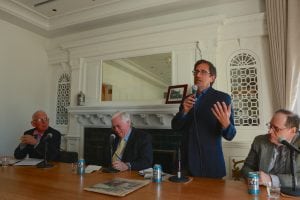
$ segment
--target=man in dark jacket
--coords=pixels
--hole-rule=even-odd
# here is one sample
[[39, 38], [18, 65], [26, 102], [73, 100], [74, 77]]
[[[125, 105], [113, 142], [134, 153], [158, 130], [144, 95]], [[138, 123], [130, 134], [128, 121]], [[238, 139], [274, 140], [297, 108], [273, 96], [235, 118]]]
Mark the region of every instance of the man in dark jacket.
[[152, 146], [151, 139], [150, 135], [140, 130], [136, 129], [131, 126], [131, 122], [130, 115], [125, 112], [118, 112], [112, 116], [112, 128], [117, 136], [115, 139], [114, 144], [112, 160], [112, 167], [118, 170], [123, 171], [130, 169], [136, 170], [140, 170], [148, 168], [152, 166], [153, 158]]
[[24, 159], [28, 154], [30, 158], [34, 158], [43, 159], [45, 151], [45, 142], [47, 142], [47, 160], [52, 160], [57, 159], [59, 154], [61, 139], [61, 133], [53, 128], [49, 127], [49, 119], [47, 115], [44, 111], [39, 110], [32, 115], [32, 119], [31, 123], [34, 128], [29, 130], [25, 132], [21, 138], [21, 142], [15, 150], [14, 155], [16, 159]]
[[196, 89], [195, 93], [190, 95], [185, 98], [180, 106], [179, 112], [175, 116], [172, 121], [172, 126], [173, 130], [183, 132], [183, 144], [184, 154], [183, 158], [184, 164], [190, 175], [202, 177], [221, 178], [226, 175], [225, 163], [222, 148], [222, 137], [228, 140], [232, 140], [236, 133], [233, 118], [233, 113], [231, 105], [231, 99], [229, 95], [223, 92], [216, 90], [211, 87], [215, 81], [216, 75], [216, 69], [210, 61], [200, 60], [195, 63], [193, 72], [194, 78], [194, 82]]

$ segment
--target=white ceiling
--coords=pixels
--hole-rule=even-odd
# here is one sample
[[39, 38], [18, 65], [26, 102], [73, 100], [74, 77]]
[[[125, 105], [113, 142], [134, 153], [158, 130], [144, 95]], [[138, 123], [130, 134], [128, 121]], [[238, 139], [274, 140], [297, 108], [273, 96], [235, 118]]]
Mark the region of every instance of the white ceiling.
[[[190, 10], [198, 9], [239, 0], [0, 0], [0, 19], [4, 20], [42, 35], [50, 38], [67, 34], [79, 32], [97, 28], [103, 27], [154, 17]], [[39, 3], [41, 5], [34, 6]]]
[[77, 12], [82, 12], [82, 11], [96, 7], [103, 6], [114, 3], [121, 0], [13, 0], [13, 2], [15, 2], [21, 6], [33, 11], [39, 13], [42, 17], [49, 18], [56, 16], [61, 16], [74, 13]]

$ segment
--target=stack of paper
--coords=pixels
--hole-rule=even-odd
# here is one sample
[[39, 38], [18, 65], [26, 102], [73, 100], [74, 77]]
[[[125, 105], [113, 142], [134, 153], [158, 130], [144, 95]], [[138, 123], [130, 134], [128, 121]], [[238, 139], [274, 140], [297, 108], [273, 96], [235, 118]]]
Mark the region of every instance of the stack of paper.
[[29, 166], [36, 165], [44, 160], [42, 159], [31, 158], [27, 158], [22, 160], [21, 161], [14, 164], [16, 166]]
[[93, 165], [88, 165], [85, 169], [85, 173], [91, 173], [100, 169], [101, 169], [101, 166]]

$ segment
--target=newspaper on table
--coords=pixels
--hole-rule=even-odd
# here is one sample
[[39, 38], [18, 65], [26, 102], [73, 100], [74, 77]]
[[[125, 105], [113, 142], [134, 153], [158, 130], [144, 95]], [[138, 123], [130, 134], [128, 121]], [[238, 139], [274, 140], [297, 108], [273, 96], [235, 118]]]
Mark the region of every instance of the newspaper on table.
[[148, 180], [142, 180], [130, 179], [120, 178], [117, 178], [110, 180], [93, 185], [89, 187], [84, 188], [84, 190], [89, 191], [105, 194], [116, 196], [124, 196], [148, 184], [152, 181]]

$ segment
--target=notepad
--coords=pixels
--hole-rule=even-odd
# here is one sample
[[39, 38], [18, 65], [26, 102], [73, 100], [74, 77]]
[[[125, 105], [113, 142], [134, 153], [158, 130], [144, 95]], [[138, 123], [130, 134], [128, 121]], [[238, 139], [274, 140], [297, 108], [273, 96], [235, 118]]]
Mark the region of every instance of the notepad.
[[85, 169], [85, 173], [91, 173], [95, 171], [97, 171], [101, 169], [101, 166], [93, 165], [88, 165]]
[[31, 158], [27, 158], [22, 160], [21, 161], [14, 164], [16, 166], [32, 166], [36, 165], [44, 160], [42, 159]]

